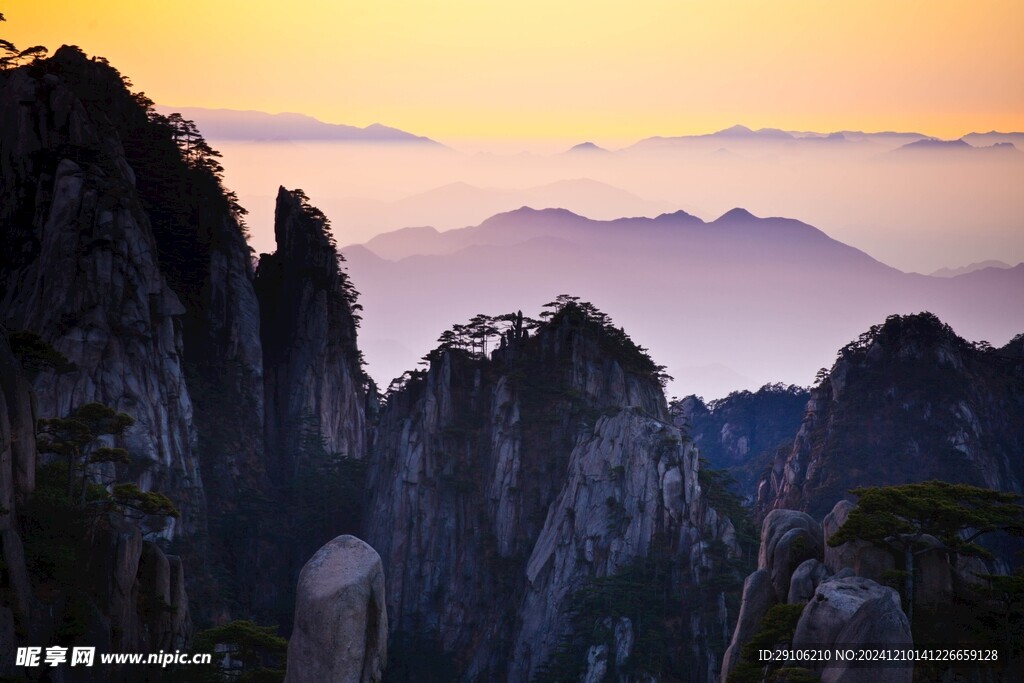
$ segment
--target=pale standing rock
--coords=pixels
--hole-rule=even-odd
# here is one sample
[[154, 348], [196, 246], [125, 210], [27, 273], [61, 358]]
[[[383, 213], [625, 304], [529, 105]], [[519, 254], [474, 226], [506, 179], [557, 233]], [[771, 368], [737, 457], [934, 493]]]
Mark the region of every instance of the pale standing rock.
[[300, 573], [297, 592], [294, 630], [288, 649], [286, 683], [378, 683], [386, 663], [387, 625], [383, 568], [380, 557], [372, 547], [353, 536], [342, 535], [325, 544], [306, 564]]

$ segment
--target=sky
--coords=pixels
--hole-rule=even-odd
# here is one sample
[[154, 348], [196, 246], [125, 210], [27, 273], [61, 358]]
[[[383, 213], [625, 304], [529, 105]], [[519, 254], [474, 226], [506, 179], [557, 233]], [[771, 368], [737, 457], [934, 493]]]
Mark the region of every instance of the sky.
[[5, 2], [2, 35], [20, 46], [76, 43], [88, 53], [105, 56], [156, 102], [171, 105], [302, 112], [330, 122], [364, 125], [379, 122], [444, 141], [593, 140], [608, 145], [628, 143], [647, 136], [704, 133], [734, 124], [795, 130], [914, 130], [951, 139], [973, 130], [1024, 130], [1024, 4], [1018, 0], [949, 1], [833, 0], [556, 0], [401, 0], [351, 1], [182, 0], [172, 3], [132, 0], [16, 0]]

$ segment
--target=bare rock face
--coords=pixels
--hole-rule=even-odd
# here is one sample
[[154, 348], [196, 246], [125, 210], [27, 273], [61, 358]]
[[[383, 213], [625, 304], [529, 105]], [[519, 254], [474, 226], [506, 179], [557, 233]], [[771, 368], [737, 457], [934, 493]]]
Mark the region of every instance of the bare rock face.
[[[24, 624], [29, 620], [35, 602], [26, 565], [24, 547], [16, 522], [18, 506], [24, 502], [34, 483], [35, 459], [35, 424], [34, 403], [28, 382], [22, 377], [18, 363], [12, 353], [5, 336], [0, 329], [0, 507], [4, 512], [0, 517], [0, 555], [3, 559], [4, 571], [0, 580], [0, 595], [5, 605], [0, 610], [0, 647], [6, 652], [13, 652], [16, 646], [15, 615]], [[13, 663], [9, 660], [0, 663], [0, 675], [13, 675]]]
[[740, 609], [735, 629], [729, 646], [723, 659], [720, 681], [724, 682], [739, 660], [741, 650], [757, 632], [761, 621], [769, 608], [777, 603], [774, 589], [767, 569], [758, 569], [747, 577], [744, 583]]
[[674, 428], [630, 409], [609, 418], [602, 418], [595, 427], [593, 436], [579, 441], [570, 456], [568, 479], [552, 506], [526, 566], [527, 589], [521, 609], [522, 623], [517, 640], [510, 677], [515, 680], [530, 678], [530, 662], [539, 663], [557, 645], [565, 604], [572, 591], [582, 586], [584, 577], [613, 575], [634, 558], [645, 556], [656, 532], [663, 530], [675, 536], [678, 544], [690, 545], [689, 530], [699, 527], [697, 490], [686, 490], [686, 481], [692, 482], [696, 471], [696, 449], [676, 445], [658, 450], [659, 441], [678, 438]]
[[288, 648], [286, 683], [378, 683], [381, 679], [387, 656], [387, 614], [385, 606], [385, 583], [381, 559], [374, 549], [356, 537], [343, 535], [325, 544], [301, 570], [297, 592], [294, 630]]
[[822, 559], [823, 549], [821, 526], [807, 514], [793, 510], [778, 509], [770, 512], [762, 522], [761, 543], [759, 554], [758, 567], [768, 569], [777, 600], [781, 602], [786, 601], [793, 571], [806, 559]]

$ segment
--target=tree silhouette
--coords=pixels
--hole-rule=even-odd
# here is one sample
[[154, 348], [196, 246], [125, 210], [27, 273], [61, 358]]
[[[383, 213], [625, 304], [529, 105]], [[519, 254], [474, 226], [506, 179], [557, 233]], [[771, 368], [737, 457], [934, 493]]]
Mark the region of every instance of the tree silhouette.
[[[44, 58], [48, 52], [47, 48], [40, 45], [33, 46], [23, 50], [19, 50], [14, 44], [7, 40], [0, 38], [0, 70], [5, 70], [39, 59]], [[6, 21], [5, 16], [0, 12], [0, 22]]]

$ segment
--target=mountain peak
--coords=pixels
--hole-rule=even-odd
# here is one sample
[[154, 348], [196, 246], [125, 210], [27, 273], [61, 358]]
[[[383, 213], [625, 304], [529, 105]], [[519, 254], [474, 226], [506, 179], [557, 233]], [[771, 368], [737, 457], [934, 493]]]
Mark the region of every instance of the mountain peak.
[[750, 135], [755, 132], [751, 129], [741, 124], [737, 124], [727, 128], [716, 132], [715, 135]]
[[675, 223], [684, 222], [689, 223], [693, 222], [704, 223], [700, 218], [688, 213], [684, 210], [681, 209], [676, 211], [663, 213], [652, 219], [656, 222], [671, 222]]
[[500, 224], [511, 220], [522, 219], [533, 219], [541, 217], [559, 220], [571, 219], [586, 220], [587, 219], [573, 212], [563, 208], [546, 208], [538, 209], [528, 206], [522, 206], [520, 208], [497, 214], [489, 218], [479, 225], [481, 227], [487, 225]]
[[738, 221], [755, 220], [758, 218], [744, 208], [736, 207], [719, 217], [715, 222]]
[[566, 152], [568, 153], [605, 153], [610, 151], [590, 141], [587, 141], [582, 143], [575, 145]]
[[969, 343], [958, 335], [950, 326], [928, 311], [914, 314], [890, 315], [883, 324], [874, 326], [858, 340], [848, 345], [840, 353], [843, 359], [861, 355], [867, 362], [878, 362], [883, 358], [920, 358], [929, 353], [934, 353], [938, 364], [950, 363], [957, 364], [956, 354], [969, 348]]
[[895, 151], [906, 150], [943, 149], [969, 149], [973, 147], [962, 138], [954, 140], [944, 140], [936, 138], [926, 138], [903, 145]]

